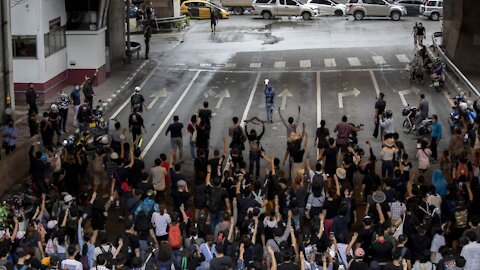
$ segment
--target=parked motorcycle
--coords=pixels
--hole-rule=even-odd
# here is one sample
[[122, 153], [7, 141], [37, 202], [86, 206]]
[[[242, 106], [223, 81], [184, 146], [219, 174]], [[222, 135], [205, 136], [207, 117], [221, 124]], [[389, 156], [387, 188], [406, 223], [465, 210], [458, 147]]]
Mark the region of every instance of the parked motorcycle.
[[468, 124], [474, 124], [477, 114], [473, 108], [468, 105], [466, 97], [462, 95], [458, 95], [453, 98], [455, 104], [452, 108], [453, 112], [450, 113], [449, 122], [451, 134], [454, 134], [455, 127], [463, 127], [463, 123], [461, 121], [462, 117], [466, 122]]
[[417, 131], [419, 135], [426, 135], [431, 134], [432, 127], [433, 121], [429, 118], [422, 120], [418, 127], [415, 125], [416, 121], [416, 117], [418, 109], [417, 107], [412, 107], [408, 105], [402, 110], [402, 115], [407, 117], [406, 118], [403, 123], [403, 131], [407, 134], [415, 130]]

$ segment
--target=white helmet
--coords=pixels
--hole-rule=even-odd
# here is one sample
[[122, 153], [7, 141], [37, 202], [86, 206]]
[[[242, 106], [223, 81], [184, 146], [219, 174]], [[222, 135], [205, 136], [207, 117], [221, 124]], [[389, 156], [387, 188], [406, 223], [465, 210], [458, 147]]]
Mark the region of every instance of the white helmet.
[[55, 112], [59, 109], [58, 108], [56, 104], [52, 104], [50, 108], [50, 109]]
[[100, 140], [100, 143], [104, 145], [108, 145], [109, 144], [109, 140], [108, 136], [102, 136]]
[[135, 92], [140, 92], [141, 88], [138, 86], [137, 86], [134, 88]]
[[464, 111], [468, 108], [468, 104], [465, 102], [460, 102], [459, 107], [460, 105], [460, 110]]

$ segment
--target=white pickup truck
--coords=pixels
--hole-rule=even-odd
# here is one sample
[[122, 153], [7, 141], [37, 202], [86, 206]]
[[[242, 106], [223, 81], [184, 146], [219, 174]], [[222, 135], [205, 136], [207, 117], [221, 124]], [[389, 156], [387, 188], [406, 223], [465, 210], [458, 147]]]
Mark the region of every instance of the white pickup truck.
[[252, 5], [252, 13], [255, 15], [261, 15], [265, 19], [271, 19], [272, 17], [285, 16], [301, 16], [305, 20], [309, 20], [319, 15], [319, 10], [316, 6], [308, 4], [302, 4], [296, 0], [255, 0]]
[[245, 11], [249, 11], [253, 8], [252, 7], [253, 0], [220, 0], [221, 6], [227, 9], [232, 11], [236, 15], [242, 15]]

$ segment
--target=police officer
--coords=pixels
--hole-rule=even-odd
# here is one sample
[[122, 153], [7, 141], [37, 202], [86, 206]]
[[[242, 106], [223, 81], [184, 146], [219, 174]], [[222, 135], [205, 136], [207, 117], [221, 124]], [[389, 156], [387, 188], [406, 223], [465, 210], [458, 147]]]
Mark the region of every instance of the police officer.
[[136, 86], [134, 90], [135, 91], [133, 95], [131, 97], [131, 111], [133, 112], [135, 107], [136, 108], [137, 108], [139, 113], [143, 112], [143, 107], [145, 107], [145, 110], [148, 111], [146, 106], [145, 105], [145, 101], [144, 97], [140, 93], [141, 88], [138, 86]]
[[145, 126], [144, 125], [144, 121], [142, 115], [138, 112], [138, 108], [134, 107], [132, 112], [129, 117], [129, 125], [130, 131], [132, 134], [133, 142], [135, 143], [137, 139], [137, 136], [142, 136], [142, 126], [145, 132], [146, 132]]

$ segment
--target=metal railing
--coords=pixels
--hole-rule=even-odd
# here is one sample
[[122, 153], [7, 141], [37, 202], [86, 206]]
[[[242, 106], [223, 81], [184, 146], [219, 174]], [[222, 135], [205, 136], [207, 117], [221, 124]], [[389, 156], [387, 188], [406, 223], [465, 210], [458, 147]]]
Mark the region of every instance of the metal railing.
[[432, 36], [432, 40], [435, 50], [435, 51], [441, 59], [446, 65], [449, 71], [451, 71], [459, 80], [462, 83], [466, 86], [470, 93], [475, 95], [480, 98], [480, 93], [476, 88], [466, 77], [455, 65], [446, 55], [441, 47], [437, 42], [437, 39], [442, 37], [442, 32], [435, 32]]

